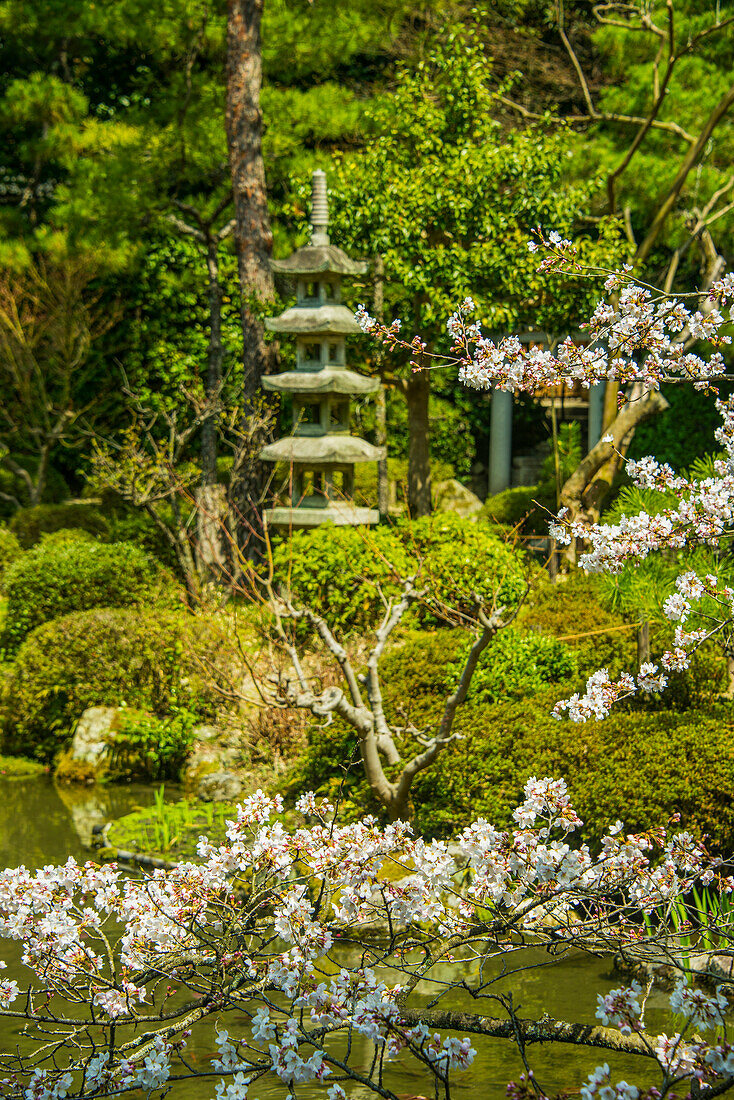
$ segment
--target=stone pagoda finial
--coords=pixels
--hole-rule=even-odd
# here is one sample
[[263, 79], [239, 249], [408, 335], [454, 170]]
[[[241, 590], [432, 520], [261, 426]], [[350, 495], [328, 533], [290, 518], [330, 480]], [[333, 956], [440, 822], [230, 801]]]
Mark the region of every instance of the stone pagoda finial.
[[327, 230], [329, 221], [326, 176], [324, 170], [315, 170], [312, 174], [312, 202], [311, 225], [312, 229], [311, 242], [313, 246], [328, 246], [330, 242]]

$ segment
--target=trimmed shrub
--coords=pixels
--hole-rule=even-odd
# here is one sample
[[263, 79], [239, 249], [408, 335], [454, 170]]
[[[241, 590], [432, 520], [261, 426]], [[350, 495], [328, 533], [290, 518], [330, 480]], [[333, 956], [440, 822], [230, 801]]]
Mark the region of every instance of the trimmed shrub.
[[428, 588], [429, 598], [416, 609], [419, 620], [430, 625], [451, 620], [456, 613], [468, 613], [473, 606], [475, 594], [512, 606], [524, 591], [526, 561], [485, 527], [452, 515], [441, 514], [410, 522], [375, 529], [323, 526], [311, 531], [297, 531], [289, 541], [282, 542], [274, 554], [277, 581], [292, 591], [295, 600], [324, 616], [332, 627], [340, 632], [373, 630], [384, 612], [381, 594], [390, 599], [399, 593], [399, 578], [417, 574], [419, 586]]
[[22, 549], [15, 535], [6, 526], [0, 526], [0, 594], [5, 591], [4, 579], [8, 570], [21, 555]]
[[601, 602], [599, 580], [577, 570], [555, 585], [548, 582], [538, 584], [520, 611], [517, 621], [518, 630], [534, 631], [561, 639], [577, 653], [580, 673], [587, 675], [601, 667], [607, 667], [613, 676], [632, 668], [636, 658], [636, 642], [635, 625], [626, 621], [620, 613], [611, 610]]
[[109, 521], [110, 539], [116, 542], [131, 542], [153, 556], [173, 572], [178, 572], [179, 564], [171, 543], [152, 518], [144, 512], [123, 509], [112, 514]]
[[[528, 698], [552, 684], [576, 689], [578, 677], [578, 657], [569, 647], [553, 638], [533, 633], [524, 635], [511, 627], [499, 633], [482, 654], [472, 679], [469, 699], [481, 704], [503, 699]], [[460, 629], [440, 629], [434, 632], [412, 631], [405, 640], [390, 649], [381, 662], [381, 679], [385, 701], [394, 714], [399, 707], [421, 708], [421, 721], [425, 721], [429, 713], [439, 712], [448, 693], [454, 689], [462, 672], [471, 643], [467, 633]]]
[[83, 529], [96, 537], [105, 538], [108, 534], [108, 523], [101, 511], [94, 505], [82, 502], [72, 502], [61, 504], [43, 504], [18, 510], [9, 522], [9, 527], [17, 537], [22, 547], [28, 549], [40, 541], [42, 534], [49, 534], [65, 528]]
[[128, 543], [107, 544], [67, 538], [61, 541], [44, 542], [22, 556], [8, 571], [6, 581], [8, 601], [5, 626], [0, 643], [12, 653], [32, 629], [43, 623], [73, 611], [79, 611], [98, 606], [126, 606], [160, 595], [169, 579], [155, 562], [141, 550]]
[[380, 590], [388, 597], [397, 595], [399, 576], [409, 576], [415, 565], [392, 529], [387, 527], [371, 529], [351, 527], [335, 527], [327, 524], [315, 529], [294, 532], [290, 540], [284, 540], [273, 553], [277, 582], [292, 592], [295, 600], [326, 618], [332, 628], [340, 632], [369, 630], [375, 627], [381, 609]]
[[533, 568], [531, 562], [486, 527], [452, 514], [436, 514], [400, 526], [399, 533], [405, 544], [412, 550], [420, 564], [419, 585], [428, 587], [430, 602], [419, 606], [419, 619], [426, 624], [450, 622], [456, 614], [471, 614], [477, 596], [512, 609], [523, 595], [526, 585], [526, 573]]
[[546, 482], [538, 485], [509, 488], [487, 498], [480, 515], [480, 519], [510, 527], [514, 527], [521, 523], [523, 533], [547, 536], [550, 519], [549, 511], [553, 515], [557, 509], [555, 484]]
[[235, 658], [229, 638], [219, 624], [207, 618], [168, 611], [103, 608], [71, 614], [47, 623], [33, 631], [23, 643], [4, 685], [0, 718], [3, 752], [30, 756], [49, 762], [68, 743], [73, 724], [89, 706], [123, 704], [164, 718], [177, 706], [205, 717], [215, 717], [220, 698], [211, 681], [217, 668], [231, 668]]
[[[503, 828], [512, 826], [512, 810], [522, 799], [523, 785], [531, 775], [565, 777], [575, 806], [584, 822], [584, 837], [599, 842], [609, 824], [620, 818], [628, 832], [643, 830], [668, 819], [675, 810], [681, 813], [683, 825], [700, 835], [707, 834], [715, 851], [725, 853], [734, 847], [734, 754], [730, 751], [734, 734], [734, 706], [722, 703], [717, 712], [660, 713], [656, 714], [615, 711], [603, 722], [592, 721], [579, 725], [554, 719], [550, 710], [559, 693], [554, 689], [529, 700], [496, 703], [490, 706], [468, 703], [458, 714], [455, 727], [464, 737], [451, 743], [431, 767], [417, 776], [411, 791], [416, 829], [430, 836], [448, 836], [480, 816]], [[363, 777], [356, 736], [344, 723], [311, 730], [309, 755], [293, 786], [333, 791], [342, 781], [348, 768], [347, 801], [361, 813], [380, 810]], [[420, 747], [406, 739], [399, 747], [405, 759]]]

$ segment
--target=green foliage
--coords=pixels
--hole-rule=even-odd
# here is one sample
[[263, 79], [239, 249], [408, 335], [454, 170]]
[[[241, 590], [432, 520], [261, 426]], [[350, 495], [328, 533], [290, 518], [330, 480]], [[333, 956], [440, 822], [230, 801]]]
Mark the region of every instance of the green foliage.
[[[511, 627], [500, 632], [482, 653], [471, 683], [469, 699], [484, 704], [503, 699], [516, 699], [530, 697], [550, 684], [560, 685], [576, 681], [578, 676], [578, 655], [566, 644], [536, 632], [524, 634]], [[411, 631], [400, 644], [394, 645], [383, 658], [380, 669], [384, 695], [393, 710], [400, 706], [440, 707], [444, 699], [456, 686], [465, 663], [471, 642], [464, 630], [443, 628], [435, 631]], [[420, 721], [427, 716], [421, 712]]]
[[[178, 563], [170, 540], [161, 530], [157, 523], [146, 513], [121, 506], [111, 512], [109, 519], [110, 538], [116, 542], [131, 542], [153, 556], [166, 567], [173, 571], [178, 570]], [[161, 506], [161, 511], [165, 516], [165, 508]]]
[[82, 502], [71, 502], [62, 504], [43, 504], [32, 507], [19, 509], [9, 523], [10, 530], [16, 535], [22, 547], [28, 549], [40, 541], [42, 535], [68, 528], [82, 529], [97, 537], [104, 538], [108, 533], [108, 522], [97, 506]]
[[178, 779], [182, 768], [189, 754], [193, 740], [193, 730], [198, 720], [196, 714], [182, 709], [177, 709], [174, 714], [160, 719], [143, 711], [127, 709], [122, 713], [110, 747], [109, 776], [113, 779]]
[[200, 834], [207, 835], [215, 845], [226, 841], [227, 821], [236, 817], [236, 804], [192, 802], [185, 799], [177, 802], [164, 802], [162, 788], [157, 794], [154, 806], [127, 814], [113, 822], [108, 834], [109, 843], [114, 847], [129, 851], [165, 856], [170, 859], [183, 860], [193, 860], [197, 859], [196, 846]]
[[398, 530], [404, 542], [413, 552], [419, 563], [419, 583], [427, 588], [427, 597], [418, 610], [419, 620], [426, 624], [453, 620], [456, 615], [471, 615], [478, 597], [490, 606], [496, 603], [509, 610], [519, 602], [526, 588], [526, 572], [530, 570], [521, 553], [514, 550], [486, 527], [450, 514], [438, 514], [403, 524]]
[[[29, 506], [29, 493], [27, 484], [19, 474], [5, 467], [0, 459], [0, 517], [8, 519], [16, 512], [15, 500], [23, 507]], [[68, 498], [70, 494], [69, 487], [61, 473], [52, 465], [47, 468], [44, 490], [42, 492], [41, 504], [56, 504]], [[11, 454], [6, 457], [35, 477], [38, 464], [37, 456]]]
[[629, 451], [630, 458], [652, 455], [660, 461], [667, 462], [677, 471], [688, 468], [695, 460], [715, 447], [714, 432], [720, 424], [720, 418], [715, 409], [715, 399], [712, 395], [696, 392], [691, 386], [663, 385], [662, 391], [670, 406], [666, 411], [641, 424], [636, 428]]
[[418, 776], [413, 793], [418, 829], [443, 834], [480, 815], [507, 827], [528, 775], [563, 775], [567, 779], [573, 802], [585, 823], [585, 835], [598, 841], [607, 825], [621, 818], [629, 831], [649, 828], [678, 809], [687, 828], [711, 835], [718, 850], [729, 851], [734, 843], [734, 808], [729, 793], [734, 782], [734, 757], [731, 752], [734, 718], [730, 705], [715, 713], [613, 713], [606, 721], [574, 725], [554, 719], [550, 712], [555, 693], [534, 700], [466, 710], [461, 716], [462, 740], [451, 744], [432, 769]]
[[232, 661], [230, 643], [219, 625], [205, 618], [167, 611], [106, 608], [74, 613], [44, 624], [31, 633], [21, 647], [4, 683], [0, 716], [2, 751], [49, 761], [70, 740], [72, 725], [87, 707], [126, 705], [165, 718], [178, 706], [207, 717], [214, 717], [219, 698], [208, 674], [202, 674], [202, 660], [213, 669]]
[[5, 593], [5, 576], [8, 570], [13, 564], [22, 555], [22, 549], [18, 540], [14, 533], [5, 526], [0, 526], [0, 594]]
[[[578, 678], [578, 655], [564, 643], [538, 633], [523, 634], [510, 628], [500, 632], [484, 653], [472, 679], [470, 698], [484, 704], [504, 699], [521, 699], [530, 697], [549, 684], [559, 685]], [[463, 659], [449, 665], [449, 675], [456, 682], [463, 666]]]
[[380, 591], [388, 598], [397, 594], [399, 578], [410, 575], [412, 561], [401, 541], [389, 526], [374, 529], [324, 525], [315, 529], [294, 532], [290, 540], [284, 540], [274, 551], [276, 581], [290, 591], [297, 602], [326, 618], [335, 631], [367, 631], [374, 628], [382, 607]]
[[24, 779], [38, 776], [45, 773], [47, 769], [42, 764], [22, 757], [6, 756], [0, 755], [0, 775], [4, 779], [13, 778]]
[[551, 517], [556, 511], [556, 493], [555, 484], [550, 481], [532, 486], [523, 486], [504, 490], [487, 498], [480, 516], [490, 522], [497, 523], [513, 528], [520, 525], [524, 534], [547, 535], [548, 527]]
[[[411, 793], [416, 830], [427, 835], [448, 836], [480, 816], [504, 828], [512, 826], [511, 811], [522, 798], [522, 787], [530, 775], [554, 775], [566, 777], [574, 804], [584, 822], [584, 836], [598, 842], [609, 825], [620, 818], [629, 832], [650, 828], [679, 810], [686, 828], [709, 835], [716, 851], [729, 852], [734, 842], [734, 805], [730, 797], [734, 774], [731, 740], [734, 735], [734, 713], [731, 704], [720, 704], [719, 710], [651, 713], [615, 711], [604, 721], [577, 725], [555, 719], [550, 712], [559, 693], [557, 687], [530, 698], [486, 704], [471, 700], [460, 710], [455, 728], [462, 736], [447, 747], [432, 767], [417, 776]], [[308, 755], [292, 787], [304, 785], [333, 793], [345, 781], [344, 796], [355, 811], [379, 810], [363, 778], [355, 733], [343, 723], [311, 730]], [[437, 719], [437, 700], [412, 708], [407, 684], [402, 697], [412, 718], [422, 715], [426, 724]], [[400, 748], [405, 758], [420, 746], [406, 737]]]
[[525, 631], [532, 630], [561, 639], [577, 653], [580, 673], [586, 676], [600, 667], [607, 667], [613, 676], [631, 668], [636, 657], [636, 642], [634, 629], [619, 612], [614, 611], [604, 604], [599, 579], [576, 570], [556, 584], [546, 583], [537, 585], [520, 611], [517, 622], [518, 629]]
[[337, 632], [374, 630], [384, 612], [383, 595], [387, 600], [398, 595], [400, 579], [416, 574], [418, 586], [427, 590], [417, 610], [418, 619], [427, 624], [451, 620], [458, 614], [470, 614], [478, 597], [510, 606], [518, 600], [525, 588], [522, 558], [485, 527], [445, 513], [375, 529], [323, 526], [311, 531], [297, 532], [274, 551], [276, 580], [289, 589], [297, 602], [323, 616]]
[[30, 631], [41, 624], [75, 610], [80, 611], [99, 606], [120, 607], [146, 600], [154, 600], [170, 582], [158, 565], [141, 550], [127, 543], [102, 544], [93, 540], [71, 540], [44, 542], [24, 554], [8, 571], [6, 581], [8, 601], [5, 624], [1, 643], [8, 651], [14, 651]]

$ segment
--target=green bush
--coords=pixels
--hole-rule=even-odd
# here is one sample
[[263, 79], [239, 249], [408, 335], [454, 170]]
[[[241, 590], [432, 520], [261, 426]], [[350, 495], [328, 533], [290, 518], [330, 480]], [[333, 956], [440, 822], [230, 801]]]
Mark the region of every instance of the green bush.
[[191, 712], [179, 709], [172, 715], [161, 718], [133, 709], [127, 709], [120, 715], [120, 722], [112, 742], [109, 763], [109, 777], [116, 780], [139, 779], [178, 779], [182, 768], [190, 752], [193, 740], [193, 730], [197, 722], [197, 716]]
[[274, 562], [277, 582], [292, 593], [296, 601], [326, 618], [332, 628], [340, 632], [369, 630], [374, 627], [381, 608], [380, 590], [388, 597], [398, 593], [398, 577], [409, 575], [413, 564], [404, 547], [391, 528], [383, 527], [372, 529], [324, 525], [313, 530], [295, 532], [290, 540], [284, 540], [274, 551]]
[[0, 593], [5, 592], [5, 576], [8, 570], [21, 555], [22, 549], [15, 535], [5, 526], [0, 526]]
[[176, 555], [170, 541], [151, 517], [143, 512], [124, 509], [111, 513], [109, 521], [110, 540], [117, 542], [131, 542], [153, 556], [172, 571], [177, 572], [179, 567]]
[[80, 528], [99, 538], [105, 538], [108, 534], [108, 523], [101, 511], [94, 505], [82, 501], [60, 504], [43, 504], [18, 510], [9, 522], [9, 527], [17, 537], [22, 547], [27, 549], [37, 544], [43, 534], [49, 534], [65, 528]]
[[8, 571], [5, 581], [8, 599], [5, 625], [0, 644], [9, 652], [13, 652], [31, 630], [43, 623], [75, 610], [79, 611], [98, 606], [126, 606], [159, 595], [170, 581], [157, 563], [141, 550], [128, 543], [107, 544], [82, 540], [44, 542], [24, 554]]
[[48, 762], [68, 743], [72, 726], [85, 709], [94, 705], [125, 705], [165, 718], [177, 706], [206, 717], [214, 717], [220, 700], [208, 669], [230, 668], [233, 657], [230, 641], [217, 621], [173, 611], [103, 608], [71, 614], [47, 623], [32, 632], [20, 648], [3, 687], [0, 726], [3, 752], [31, 756]]
[[512, 809], [521, 797], [523, 784], [529, 775], [566, 777], [575, 807], [585, 823], [585, 836], [599, 840], [607, 825], [620, 818], [632, 832], [666, 821], [674, 810], [680, 811], [685, 825], [697, 832], [710, 834], [719, 850], [729, 851], [734, 843], [734, 756], [731, 752], [734, 718], [731, 706], [722, 707], [720, 713], [654, 714], [613, 712], [607, 720], [576, 725], [552, 718], [551, 708], [555, 692], [531, 701], [471, 708], [462, 714], [458, 726], [465, 738], [450, 745], [433, 768], [418, 776], [413, 792], [418, 828], [444, 834], [480, 815], [507, 827]]
[[554, 585], [549, 581], [537, 584], [519, 613], [517, 623], [518, 629], [537, 632], [562, 639], [577, 653], [579, 670], [585, 677], [601, 667], [607, 667], [613, 676], [632, 668], [636, 657], [636, 643], [635, 624], [628, 623], [619, 612], [611, 610], [601, 599], [599, 579], [577, 570]]
[[[709, 834], [714, 850], [725, 853], [734, 847], [734, 754], [730, 751], [734, 732], [734, 707], [723, 703], [717, 712], [659, 713], [655, 714], [615, 711], [603, 722], [591, 721], [579, 726], [553, 717], [550, 710], [558, 694], [555, 689], [531, 699], [485, 705], [468, 703], [460, 712], [455, 727], [463, 736], [449, 745], [431, 767], [417, 776], [411, 792], [416, 830], [431, 836], [449, 836], [480, 816], [503, 828], [512, 826], [511, 812], [521, 799], [523, 786], [530, 775], [565, 777], [574, 803], [584, 823], [584, 838], [599, 842], [608, 825], [621, 818], [627, 831], [642, 830], [667, 821], [675, 810], [681, 813], [684, 826], [700, 835]], [[348, 726], [338, 723], [311, 731], [309, 754], [295, 783], [333, 792], [347, 771], [346, 798], [361, 812], [379, 809], [363, 777], [356, 737]], [[420, 746], [408, 740], [399, 746], [405, 759]]]
[[406, 546], [412, 551], [420, 565], [418, 580], [419, 585], [428, 589], [428, 601], [419, 607], [419, 619], [426, 624], [453, 620], [456, 614], [471, 614], [477, 596], [491, 604], [493, 600], [509, 609], [515, 606], [525, 591], [530, 562], [483, 525], [449, 514], [438, 514], [399, 525], [399, 533]]
[[[522, 634], [511, 628], [500, 632], [484, 652], [473, 676], [469, 698], [482, 703], [489, 703], [504, 699], [523, 699], [534, 695], [547, 685], [554, 684], [559, 685], [577, 680], [578, 672], [578, 655], [564, 643], [538, 633]], [[449, 670], [452, 680], [456, 682], [461, 672], [468, 649], [467, 644], [460, 659], [450, 665]]]
[[296, 601], [323, 615], [337, 631], [368, 631], [376, 626], [385, 609], [380, 594], [393, 599], [399, 591], [399, 579], [416, 574], [418, 587], [427, 589], [427, 598], [417, 607], [418, 620], [429, 625], [452, 620], [455, 615], [472, 611], [476, 595], [510, 606], [517, 602], [525, 587], [524, 560], [486, 527], [452, 515], [440, 514], [411, 522], [406, 520], [393, 527], [369, 529], [325, 525], [314, 530], [296, 532], [290, 540], [282, 542], [274, 554], [277, 581], [292, 592]]
[[[551, 684], [566, 685], [574, 691], [578, 680], [578, 662], [576, 653], [562, 642], [537, 633], [523, 634], [511, 627], [500, 632], [482, 653], [472, 679], [468, 700], [485, 703], [503, 699], [527, 698]], [[445, 698], [457, 685], [472, 642], [465, 630], [444, 628], [434, 631], [411, 631], [404, 640], [389, 649], [380, 665], [384, 699], [389, 709], [396, 713], [398, 707], [422, 708], [421, 721], [425, 720], [429, 709], [435, 712], [441, 709]]]
[[532, 486], [524, 486], [508, 489], [487, 498], [480, 515], [480, 519], [514, 528], [520, 523], [524, 534], [547, 535], [551, 516], [557, 511], [556, 502], [556, 490], [554, 482], [543, 482]]

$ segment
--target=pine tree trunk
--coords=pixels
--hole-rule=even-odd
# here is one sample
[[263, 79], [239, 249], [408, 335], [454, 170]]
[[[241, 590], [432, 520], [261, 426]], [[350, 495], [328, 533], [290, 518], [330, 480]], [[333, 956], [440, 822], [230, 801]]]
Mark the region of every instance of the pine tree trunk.
[[226, 565], [222, 527], [226, 512], [223, 487], [217, 482], [217, 412], [222, 375], [223, 351], [221, 336], [221, 320], [222, 292], [219, 278], [218, 241], [209, 234], [207, 242], [208, 295], [209, 299], [209, 339], [206, 390], [206, 396], [211, 405], [201, 431], [201, 482], [197, 491], [197, 533], [196, 548], [198, 573], [204, 578], [217, 576]]
[[430, 377], [427, 371], [419, 371], [412, 375], [407, 384], [406, 393], [408, 408], [409, 447], [408, 462], [408, 504], [410, 513], [413, 518], [429, 515], [432, 509], [431, 494], [429, 415]]
[[[226, 126], [235, 215], [235, 239], [242, 304], [244, 416], [254, 416], [261, 399], [260, 378], [275, 367], [275, 353], [265, 342], [260, 314], [261, 304], [273, 298], [274, 289], [270, 265], [272, 234], [269, 221], [264, 163], [262, 157], [262, 118], [260, 99], [262, 79], [261, 24], [264, 0], [228, 0]], [[257, 456], [266, 440], [255, 434], [246, 460], [241, 463], [236, 482], [230, 489], [230, 498], [238, 518], [238, 540], [242, 549], [251, 553], [261, 526], [261, 513], [266, 473]]]

